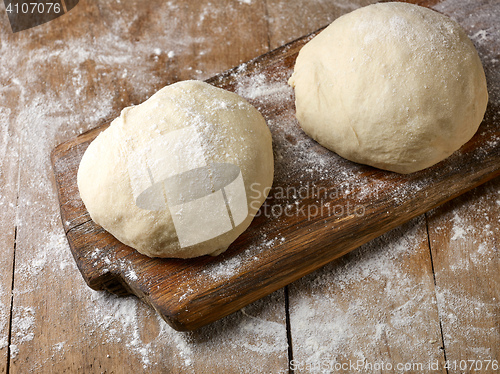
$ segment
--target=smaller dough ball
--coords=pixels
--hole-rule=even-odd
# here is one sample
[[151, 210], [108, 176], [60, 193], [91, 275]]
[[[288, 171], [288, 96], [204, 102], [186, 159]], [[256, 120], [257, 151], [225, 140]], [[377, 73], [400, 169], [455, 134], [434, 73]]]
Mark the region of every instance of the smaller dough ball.
[[295, 88], [297, 117], [303, 130], [322, 145], [349, 160], [400, 173], [411, 173], [438, 163], [456, 151], [474, 135], [483, 119], [488, 99], [485, 75], [476, 50], [464, 31], [456, 22], [436, 12], [416, 5], [395, 2], [371, 5], [352, 12], [339, 18], [303, 47], [300, 52], [289, 84]]
[[238, 95], [198, 81], [182, 81], [163, 88], [142, 104], [124, 109], [119, 117], [89, 145], [81, 161], [78, 173], [78, 186], [81, 197], [93, 220], [123, 243], [148, 256], [188, 258], [209, 254], [215, 255], [224, 251], [250, 224], [254, 216], [266, 198], [273, 181], [273, 159], [271, 134], [261, 114], [252, 106]]

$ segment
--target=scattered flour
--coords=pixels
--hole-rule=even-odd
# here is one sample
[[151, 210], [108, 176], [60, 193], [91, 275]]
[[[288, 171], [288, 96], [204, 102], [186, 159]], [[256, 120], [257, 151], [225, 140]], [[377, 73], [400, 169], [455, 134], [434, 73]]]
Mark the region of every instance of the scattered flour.
[[459, 213], [454, 213], [454, 215], [452, 221], [453, 222], [452, 233], [451, 241], [455, 241], [459, 239], [464, 239], [469, 231], [472, 230], [472, 227], [466, 224], [464, 224], [463, 219], [457, 214]]
[[62, 351], [66, 342], [61, 342], [54, 344], [53, 347], [54, 351]]
[[[0, 107], [0, 140], [11, 136], [11, 127], [16, 129], [19, 149], [9, 149], [4, 141], [0, 143], [0, 154], [2, 161], [7, 154], [21, 158], [20, 194], [17, 204], [1, 201], [17, 210], [18, 243], [16, 261], [11, 357], [23, 358], [23, 344], [32, 344], [50, 360], [64, 361], [67, 354], [81, 343], [70, 340], [49, 342], [49, 346], [41, 346], [35, 334], [46, 328], [43, 321], [47, 316], [45, 311], [32, 303], [32, 294], [44, 294], [46, 284], [53, 284], [52, 294], [64, 290], [55, 300], [52, 295], [50, 308], [59, 310], [60, 318], [49, 323], [68, 323], [60, 321], [80, 321], [75, 328], [88, 338], [89, 349], [102, 343], [136, 358], [146, 368], [163, 365], [165, 357], [178, 361], [176, 365], [192, 372], [204, 362], [215, 359], [209, 354], [214, 344], [243, 358], [254, 355], [254, 363], [269, 357], [274, 360], [277, 352], [283, 356], [283, 372], [286, 368], [287, 340], [282, 299], [268, 297], [266, 302], [259, 302], [207, 329], [202, 333], [180, 333], [173, 330], [150, 308], [134, 297], [119, 298], [103, 292], [92, 291], [85, 286], [72, 258], [60, 221], [56, 195], [52, 182], [49, 155], [55, 145], [95, 126], [105, 119], [117, 115], [124, 106], [142, 101], [165, 83], [155, 72], [155, 64], [164, 63], [167, 70], [186, 51], [203, 45], [206, 37], [189, 34], [181, 38], [176, 37], [179, 27], [175, 17], [169, 17], [180, 9], [170, 1], [163, 6], [168, 9], [157, 12], [165, 17], [156, 23], [162, 26], [162, 32], [150, 40], [132, 43], [126, 34], [132, 24], [123, 24], [124, 17], [111, 17], [117, 21], [107, 25], [109, 32], [96, 34], [95, 38], [89, 33], [51, 45], [36, 43], [29, 46], [23, 69], [33, 74], [17, 74], [19, 62], [7, 43], [0, 43], [0, 79], [8, 84], [0, 85], [0, 98], [5, 105]], [[60, 90], [39, 89], [45, 85], [47, 71], [42, 68], [48, 64], [65, 73], [60, 76]], [[186, 78], [206, 78], [210, 72], [195, 67], [207, 50], [203, 50], [193, 63], [179, 73]], [[213, 367], [231, 368], [235, 371], [253, 373], [254, 367], [238, 367], [238, 360], [215, 362]], [[131, 270], [125, 274], [130, 281], [137, 280], [137, 274]], [[33, 371], [51, 362], [33, 362]], [[199, 19], [211, 17], [211, 11], [207, 10]], [[9, 319], [1, 314], [1, 323], [7, 323]], [[9, 344], [6, 337], [2, 342], [4, 347]], [[28, 37], [22, 43], [32, 43]], [[51, 312], [50, 318], [58, 317]]]
[[18, 345], [14, 344], [12, 344], [8, 347], [10, 347], [10, 356], [12, 360], [16, 360], [19, 353], [19, 349]]
[[[473, 357], [477, 360], [483, 359], [490, 359], [494, 342], [500, 342], [500, 331], [495, 326], [494, 322], [497, 317], [498, 302], [494, 299], [487, 303], [480, 293], [477, 295], [472, 294], [458, 284], [457, 287], [442, 289], [438, 286], [437, 293], [437, 297], [440, 311], [440, 315], [444, 329], [443, 331], [446, 345], [451, 351], [460, 350], [464, 356]], [[482, 346], [486, 343], [489, 346]]]
[[[176, 332], [159, 317], [155, 311], [141, 303], [136, 297], [117, 297], [104, 292], [97, 292], [84, 289], [81, 296], [89, 301], [85, 314], [81, 316], [85, 322], [86, 333], [95, 337], [105, 345], [117, 345], [127, 348], [127, 352], [139, 358], [144, 368], [157, 366], [162, 363], [165, 354], [169, 355], [171, 360], [175, 361], [175, 366], [181, 366], [190, 372], [195, 370], [200, 363], [207, 362], [214, 367], [232, 368], [242, 373], [253, 373], [255, 368], [238, 366], [238, 360], [214, 361], [210, 354], [210, 346], [233, 352], [235, 357], [253, 355], [263, 360], [268, 355], [281, 354], [286, 356], [287, 342], [284, 321], [276, 322], [273, 314], [278, 311], [284, 312], [278, 301], [284, 301], [279, 295], [272, 295], [248, 307], [225, 319], [193, 333]], [[155, 333], [146, 342], [143, 331], [145, 322]], [[69, 349], [67, 341], [61, 349]]]
[[[438, 347], [415, 339], [424, 335], [429, 340], [440, 340], [437, 312], [430, 262], [421, 264], [426, 267], [417, 273], [409, 271], [415, 264], [415, 256], [422, 259], [427, 254], [425, 221], [421, 216], [371, 242], [290, 286], [290, 317], [295, 360], [312, 365], [314, 373], [322, 371], [321, 362], [340, 363], [361, 360], [373, 361], [374, 357], [390, 363], [391, 358], [384, 353], [382, 347], [395, 347], [410, 344], [415, 348], [406, 358], [403, 351], [398, 353], [403, 361], [411, 357], [415, 361], [427, 361], [442, 357]], [[360, 292], [364, 297], [357, 297]]]
[[14, 337], [17, 345], [33, 340], [34, 336], [34, 332], [33, 331], [35, 323], [35, 309], [30, 307], [17, 307], [13, 309], [12, 326], [12, 334]]
[[[49, 327], [42, 325], [47, 315], [38, 305], [32, 305], [30, 295], [69, 289], [63, 285], [69, 281], [72, 286], [70, 294], [62, 294], [47, 307], [60, 309], [60, 318], [49, 322], [68, 324], [79, 320], [77, 328], [89, 340], [89, 350], [101, 343], [138, 359], [145, 369], [159, 367], [167, 359], [193, 373], [209, 362], [214, 370], [254, 373], [278, 355], [286, 373], [287, 345], [283, 292], [279, 291], [198, 332], [180, 333], [173, 330], [150, 308], [134, 297], [121, 298], [88, 289], [83, 283], [70, 253], [60, 222], [56, 196], [52, 182], [49, 155], [55, 145], [95, 126], [103, 119], [116, 115], [123, 106], [144, 100], [165, 82], [154, 73], [156, 63], [164, 63], [166, 69], [182, 69], [174, 65], [176, 57], [200, 48], [194, 63], [178, 73], [185, 78], [205, 78], [212, 73], [196, 66], [209, 51], [202, 49], [206, 37], [192, 34], [179, 38], [176, 30], [182, 27], [173, 15], [180, 10], [180, 4], [170, 1], [155, 16], [155, 24], [162, 25], [162, 31], [151, 40], [129, 41], [127, 33], [132, 33], [135, 20], [111, 14], [106, 34], [83, 33], [71, 40], [61, 40], [49, 46], [29, 36], [37, 35], [34, 29], [18, 40], [18, 46], [28, 52], [21, 61], [11, 43], [1, 40], [0, 46], [0, 179], [5, 175], [4, 160], [20, 158], [20, 186], [9, 184], [4, 188], [19, 190], [19, 202], [8, 201], [0, 190], [0, 207], [17, 208], [18, 238], [10, 351], [12, 359], [24, 358], [22, 344], [33, 344], [38, 349], [63, 361], [65, 353], [81, 346], [80, 342], [55, 340], [44, 346], [38, 343], [36, 333]], [[437, 296], [428, 293], [429, 273], [413, 274], [408, 263], [424, 237], [422, 217], [367, 245], [296, 283], [290, 287], [290, 313], [295, 357], [313, 360], [351, 354], [353, 358], [363, 360], [391, 341], [391, 346], [407, 346], [416, 328], [428, 333], [429, 341], [440, 341], [435, 315], [438, 303], [441, 319], [452, 328], [470, 326], [469, 330], [445, 334], [446, 341], [467, 346], [472, 358], [489, 357], [491, 348], [472, 345], [466, 340], [477, 332], [499, 341], [498, 329], [467, 324], [471, 315], [483, 315], [493, 318], [499, 301], [487, 302], [460, 289], [438, 288]], [[352, 199], [362, 201], [385, 189], [386, 182], [363, 179], [363, 170], [333, 155], [332, 161], [318, 160], [311, 149], [317, 146], [294, 124], [293, 113], [284, 112], [268, 120], [276, 142], [276, 161], [292, 157], [298, 161], [296, 171], [279, 169], [284, 162], [277, 162], [277, 172], [285, 176], [284, 182], [311, 176], [332, 180], [346, 194], [356, 191]], [[499, 39], [499, 8], [492, 6], [479, 17], [470, 16], [470, 1], [444, 0], [434, 8], [459, 19], [479, 49], [489, 81], [500, 81], [499, 59], [488, 52], [489, 45]], [[237, 86], [236, 91], [266, 112], [265, 103], [289, 103], [293, 101], [292, 89], [286, 85], [286, 71], [282, 71], [275, 82], [260, 74]], [[260, 238], [259, 246], [209, 270], [216, 279], [228, 277], [262, 250], [281, 242], [284, 237], [269, 235]], [[472, 265], [498, 259], [498, 247], [482, 240], [470, 255]], [[457, 213], [452, 219], [451, 245], [464, 241], [471, 232]], [[410, 344], [421, 357], [440, 357], [438, 346], [416, 341]], [[394, 192], [395, 201], [402, 201], [421, 186], [415, 183], [411, 189]], [[5, 332], [8, 321], [7, 306], [0, 307], [0, 330]], [[500, 88], [491, 86], [490, 101], [498, 108], [500, 101]], [[58, 79], [47, 75], [47, 63], [63, 72]], [[217, 361], [221, 357], [212, 351], [233, 352], [233, 358]], [[197, 15], [198, 26], [211, 16], [210, 10]], [[494, 137], [484, 150], [497, 149], [500, 139]], [[347, 0], [338, 0], [336, 5], [351, 10], [352, 4]], [[488, 238], [500, 235], [485, 226], [483, 234]], [[58, 83], [57, 89], [47, 90], [47, 79]], [[9, 346], [7, 336], [1, 336], [0, 348]], [[9, 137], [15, 137], [17, 147], [7, 147]], [[360, 182], [354, 186], [349, 183], [354, 174]], [[131, 270], [126, 276], [132, 281], [138, 278]], [[238, 362], [250, 362], [256, 366], [238, 366]], [[368, 298], [357, 298], [357, 289]], [[251, 6], [252, 0], [236, 0]], [[41, 288], [53, 283], [53, 291]], [[483, 22], [495, 26], [482, 29]], [[498, 122], [500, 114], [491, 113]], [[237, 72], [246, 72], [245, 64]], [[115, 12], [104, 7], [103, 12]]]
[[253, 76], [247, 80], [239, 81], [235, 92], [249, 100], [257, 100], [263, 103], [269, 103], [270, 101], [279, 102], [285, 102], [291, 99], [293, 90], [286, 82], [284, 79], [272, 82], [264, 73]]

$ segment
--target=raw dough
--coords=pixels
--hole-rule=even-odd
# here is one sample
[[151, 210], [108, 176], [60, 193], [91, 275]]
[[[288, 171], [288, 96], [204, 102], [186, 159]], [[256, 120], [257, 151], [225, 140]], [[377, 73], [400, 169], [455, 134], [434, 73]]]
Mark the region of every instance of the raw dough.
[[263, 117], [256, 109], [238, 95], [198, 81], [182, 81], [163, 88], [142, 104], [124, 109], [118, 118], [90, 144], [82, 159], [78, 172], [78, 185], [81, 197], [93, 220], [122, 242], [149, 256], [188, 258], [208, 254], [216, 255], [224, 251], [248, 226], [265, 199], [272, 184], [274, 170], [271, 135]]
[[432, 10], [406, 3], [382, 3], [361, 8], [339, 18], [301, 49], [289, 84], [295, 88], [297, 117], [303, 130], [322, 145], [350, 160], [401, 173], [411, 173], [428, 167], [446, 158], [468, 141], [476, 132], [485, 112], [488, 98], [485, 76], [477, 51], [461, 27], [454, 21]]

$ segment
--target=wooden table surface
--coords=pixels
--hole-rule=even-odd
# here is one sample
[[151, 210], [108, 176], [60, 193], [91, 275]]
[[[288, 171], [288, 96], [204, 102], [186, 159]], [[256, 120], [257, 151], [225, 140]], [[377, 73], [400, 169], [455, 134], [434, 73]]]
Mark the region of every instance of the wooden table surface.
[[[306, 277], [220, 321], [191, 333], [175, 332], [148, 307], [134, 297], [121, 298], [87, 288], [71, 256], [62, 226], [49, 157], [53, 147], [118, 115], [123, 107], [142, 102], [163, 86], [182, 79], [205, 79], [330, 23], [341, 14], [375, 1], [363, 0], [303, 1], [269, 0], [182, 1], [138, 0], [94, 1], [83, 0], [67, 14], [48, 23], [13, 35], [4, 8], [0, 5], [0, 263], [0, 372], [19, 373], [275, 373], [304, 372], [385, 373], [418, 372], [461, 373], [465, 372], [500, 373], [500, 318], [500, 182], [498, 178], [396, 229]], [[456, 19], [464, 27], [481, 54], [490, 86], [490, 108], [500, 123], [500, 51], [487, 53], [492, 40], [500, 39], [500, 26], [484, 28], [485, 20], [500, 19], [499, 0], [421, 0], [425, 4]]]

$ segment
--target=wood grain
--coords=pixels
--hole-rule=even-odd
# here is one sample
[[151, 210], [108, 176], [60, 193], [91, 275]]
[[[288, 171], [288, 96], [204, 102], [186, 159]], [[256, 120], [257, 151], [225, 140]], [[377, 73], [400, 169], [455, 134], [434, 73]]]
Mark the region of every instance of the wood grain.
[[[75, 185], [78, 162], [90, 141], [102, 128], [71, 141], [56, 149], [52, 156], [61, 206], [61, 215], [74, 256], [87, 283], [94, 289], [104, 288], [116, 293], [132, 293], [153, 306], [170, 325], [179, 330], [195, 329], [225, 316], [305, 275], [397, 226], [491, 179], [500, 174], [500, 148], [496, 140], [499, 135], [498, 123], [493, 120], [491, 107], [481, 128], [474, 138], [451, 157], [429, 169], [409, 175], [399, 175], [348, 162], [319, 146], [298, 129], [293, 113], [292, 95], [287, 93], [285, 83], [291, 72], [298, 51], [311, 35], [262, 56], [244, 65], [208, 80], [211, 84], [240, 93], [259, 109], [266, 119], [273, 134], [275, 153], [282, 156], [277, 158], [274, 192], [293, 188], [297, 191], [314, 186], [305, 196], [283, 198], [272, 192], [266, 204], [284, 212], [290, 206], [297, 207], [299, 213], [270, 218], [261, 214], [225, 254], [216, 258], [205, 257], [189, 260], [163, 260], [146, 258], [120, 243], [90, 220], [79, 198]], [[209, 269], [224, 265], [224, 261], [238, 261], [241, 265], [226, 277], [216, 278]], [[285, 93], [277, 98], [272, 95], [255, 96], [255, 84], [262, 81], [263, 76], [272, 89]], [[328, 209], [332, 207], [359, 207], [359, 213], [354, 210], [338, 214]], [[326, 176], [316, 172], [318, 163], [330, 172]], [[318, 195], [317, 191], [329, 191], [327, 200]], [[271, 247], [266, 247], [269, 238], [276, 238]], [[304, 211], [311, 212], [314, 208], [315, 215], [308, 218]], [[347, 181], [350, 189], [339, 189]], [[137, 279], [126, 276], [132, 272], [137, 275]], [[306, 177], [304, 170], [314, 171]], [[338, 179], [344, 174], [348, 180]]]
[[[2, 290], [0, 294], [0, 315], [2, 319], [0, 326], [0, 339], [2, 343], [0, 347], [0, 373], [6, 373], [8, 369], [8, 362], [11, 348], [10, 343], [12, 324], [10, 317], [12, 310], [12, 294], [14, 262], [17, 234], [17, 210], [19, 186], [19, 160], [20, 140], [19, 131], [11, 119], [16, 117], [17, 113], [13, 110], [15, 98], [20, 92], [19, 87], [10, 87], [0, 91], [0, 117], [8, 125], [3, 129], [8, 136], [4, 137], [6, 141], [0, 144], [0, 247], [1, 254], [0, 261], [0, 286]], [[0, 81], [0, 85], [6, 86], [6, 82]]]
[[[180, 79], [205, 79], [327, 24], [339, 14], [349, 11], [356, 0], [266, 1], [127, 1], [81, 1], [70, 13], [54, 21], [21, 33], [12, 34], [6, 17], [0, 17], [0, 211], [1, 285], [4, 291], [0, 297], [0, 372], [23, 373], [124, 373], [137, 372], [160, 373], [288, 373], [284, 290], [280, 290], [217, 322], [189, 333], [172, 331], [157, 315], [155, 311], [134, 297], [118, 297], [88, 289], [76, 267], [61, 226], [59, 208], [48, 155], [56, 145], [117, 116], [122, 107], [142, 102], [162, 86]], [[315, 358], [308, 349], [338, 358], [366, 354], [366, 361], [379, 357], [390, 363], [415, 351], [415, 357], [438, 357], [441, 341], [434, 336], [436, 324], [442, 325], [445, 341], [444, 353], [449, 360], [499, 356], [498, 328], [498, 257], [489, 255], [498, 249], [498, 242], [487, 233], [500, 231], [497, 201], [498, 179], [453, 200], [429, 215], [433, 257], [422, 249], [422, 218], [409, 222], [288, 287], [291, 319], [287, 325], [294, 344], [289, 347], [290, 358]], [[483, 20], [499, 13], [497, 1], [446, 0], [437, 8], [465, 25], [484, 61], [493, 102], [498, 102], [498, 40], [496, 28]], [[439, 321], [429, 306], [431, 287], [427, 279], [430, 259], [437, 270], [438, 296], [455, 294], [456, 298], [438, 298]], [[358, 305], [365, 306], [372, 302], [363, 317], [368, 318], [364, 332], [356, 314], [334, 312]], [[324, 334], [343, 317], [342, 324], [360, 335], [350, 340], [345, 333]], [[411, 337], [388, 323], [397, 316], [411, 323]], [[387, 276], [383, 263], [371, 266], [381, 259], [399, 271], [399, 278]], [[416, 294], [409, 292], [399, 280], [415, 281]], [[465, 237], [450, 240], [462, 227]], [[399, 253], [400, 243], [408, 245], [408, 253]], [[393, 303], [384, 299], [391, 290], [394, 294]], [[318, 334], [310, 336], [304, 321]], [[499, 108], [490, 108], [490, 122]], [[424, 305], [415, 306], [421, 292]], [[9, 312], [11, 295], [14, 300], [13, 314]], [[347, 184], [338, 184], [342, 193], [348, 188]], [[421, 0], [429, 6], [439, 0]], [[307, 312], [305, 320], [296, 306]], [[18, 241], [14, 240], [16, 229], [21, 233]], [[4, 4], [0, 2], [0, 13], [5, 14]], [[284, 133], [291, 139], [295, 132], [289, 131]], [[388, 335], [392, 332], [401, 333], [400, 337]], [[13, 252], [17, 253], [13, 269]], [[344, 345], [336, 345], [339, 337]], [[274, 234], [264, 244], [278, 236]]]
[[[437, 300], [443, 328], [443, 335], [447, 358], [451, 362], [465, 360], [483, 360], [482, 364], [486, 365], [486, 360], [500, 360], [500, 302], [500, 280], [498, 276], [500, 269], [500, 229], [498, 224], [500, 220], [500, 181], [498, 178], [428, 213], [429, 233], [437, 291]], [[448, 372], [452, 373], [464, 372], [463, 368], [452, 366]]]
[[[366, 364], [383, 363], [386, 368], [408, 363], [423, 364], [422, 371], [415, 367], [408, 372], [447, 373], [444, 369], [445, 360], [437, 307], [432, 265], [429, 249], [425, 218], [421, 216], [372, 241], [289, 286], [291, 333], [296, 373], [308, 373], [307, 367], [323, 363], [331, 366], [333, 372], [346, 373], [376, 371], [357, 366], [360, 362]], [[334, 363], [343, 364], [352, 362], [357, 371], [351, 366], [335, 368]], [[431, 370], [426, 366], [431, 362], [435, 363], [437, 370]], [[399, 372], [389, 370], [384, 372]]]
[[[5, 236], [13, 234], [16, 222], [18, 226], [16, 270], [14, 275], [8, 253], [2, 258], [2, 273], [10, 280], [5, 289], [11, 290], [11, 276], [15, 277], [11, 334], [8, 370], [12, 373], [45, 372], [70, 373], [201, 372], [208, 366], [235, 373], [240, 367], [274, 372], [285, 371], [287, 366], [286, 331], [283, 291], [273, 294], [221, 323], [193, 334], [174, 334], [151, 308], [137, 301], [135, 297], [117, 299], [104, 292], [94, 292], [85, 285], [73, 260], [60, 221], [59, 209], [49, 158], [50, 152], [56, 145], [117, 115], [122, 107], [143, 101], [161, 87], [176, 80], [196, 77], [203, 79], [267, 51], [267, 34], [262, 1], [252, 1], [251, 5], [230, 1], [221, 1], [214, 7], [210, 1], [185, 2], [139, 1], [124, 0], [120, 3], [103, 1], [91, 2], [82, 1], [69, 14], [37, 28], [15, 35], [2, 34], [2, 38], [12, 50], [19, 49], [11, 65], [2, 64], [1, 76], [17, 77], [19, 84], [7, 81], [3, 90], [8, 97], [12, 114], [9, 131], [15, 130], [8, 148], [19, 149], [2, 169], [2, 177], [9, 175], [8, 167], [17, 172], [20, 168], [20, 203], [5, 211]], [[1, 186], [4, 197], [17, 196], [17, 174], [13, 173], [6, 180], [14, 180], [13, 186]], [[5, 332], [9, 332], [10, 294], [7, 290], [2, 308], [6, 307]], [[3, 245], [13, 254], [13, 235]], [[266, 325], [268, 332], [254, 334], [261, 325]], [[276, 348], [263, 352], [260, 348], [263, 343]], [[225, 48], [226, 41], [233, 43], [237, 48]], [[3, 351], [7, 359], [7, 344]]]
[[[310, 33], [312, 31], [329, 24], [338, 17], [348, 12], [367, 5], [378, 2], [375, 0], [353, 0], [341, 2], [330, 2], [318, 1], [312, 6], [305, 6], [300, 2], [292, 2], [284, 0], [267, 0], [267, 14], [270, 20], [269, 25], [269, 38], [270, 48], [274, 49]], [[283, 14], [292, 14], [301, 16], [289, 17], [283, 17]]]

